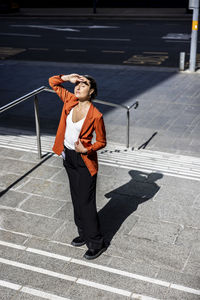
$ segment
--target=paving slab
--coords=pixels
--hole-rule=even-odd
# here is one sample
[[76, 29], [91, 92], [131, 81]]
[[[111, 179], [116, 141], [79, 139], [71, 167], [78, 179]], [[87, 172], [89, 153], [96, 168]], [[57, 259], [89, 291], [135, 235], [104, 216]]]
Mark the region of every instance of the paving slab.
[[13, 160], [6, 158], [0, 158], [0, 163], [2, 167], [2, 171], [5, 171], [10, 170], [8, 171], [13, 172], [19, 174], [23, 174], [27, 172], [35, 166], [35, 165], [36, 164], [22, 161], [19, 162], [17, 159], [11, 159]]
[[112, 241], [111, 246], [107, 249], [107, 253], [110, 255], [122, 257], [133, 261], [134, 262], [140, 261], [144, 264], [152, 264], [157, 267], [164, 267], [170, 269], [178, 270], [182, 270], [187, 259], [190, 253], [190, 249], [181, 248], [183, 247], [177, 245], [163, 244], [152, 241], [148, 239], [132, 237], [128, 236], [121, 236], [116, 234]]
[[59, 183], [48, 180], [46, 180], [31, 178], [30, 180], [21, 187], [18, 188], [18, 191], [30, 193], [36, 195], [44, 195], [49, 197], [54, 198], [58, 200], [70, 199], [70, 193], [69, 186], [63, 183]]
[[31, 300], [41, 300], [45, 299], [42, 297], [42, 298], [38, 296], [34, 296], [26, 293], [24, 292], [18, 292], [18, 294], [16, 294], [14, 299], [9, 299], [12, 300], [28, 300], [26, 299]]
[[177, 238], [175, 243], [178, 245], [183, 245], [181, 246], [191, 248], [191, 244], [192, 246], [192, 248], [195, 249], [198, 251], [199, 248], [200, 250], [200, 229], [184, 226], [184, 227], [180, 232], [179, 236]]
[[6, 189], [9, 186], [14, 182], [18, 180], [19, 176], [18, 174], [7, 173], [3, 173], [3, 171], [0, 176], [0, 186], [2, 189]]
[[180, 225], [175, 224], [167, 222], [160, 221], [152, 221], [139, 218], [137, 222], [129, 233], [130, 236], [137, 237], [141, 239], [142, 239], [159, 242], [159, 243], [174, 244], [175, 241], [180, 231], [181, 227]]
[[45, 197], [46, 196], [38, 196], [31, 195], [29, 198], [24, 201], [18, 206], [21, 210], [38, 214], [41, 214], [45, 216], [55, 217], [55, 214], [59, 211], [66, 205], [64, 201], [57, 200]]
[[172, 289], [170, 289], [166, 295], [165, 294], [166, 299], [175, 300], [179, 299], [184, 300], [199, 300], [199, 295], [195, 295], [191, 293], [187, 293], [179, 291]]
[[71, 299], [93, 299], [112, 300], [126, 300], [130, 299], [130, 297], [122, 296], [115, 294], [114, 294], [111, 292], [106, 291], [92, 288], [87, 286], [77, 286], [77, 284], [74, 284], [69, 288], [68, 293], [68, 297]]
[[14, 299], [18, 299], [17, 296], [18, 296], [18, 292], [8, 288], [0, 286], [0, 291], [1, 299], [4, 300], [11, 299], [9, 300]]
[[[16, 191], [10, 190], [1, 196], [0, 201], [0, 205], [10, 207], [18, 207], [23, 201], [29, 197], [29, 194], [25, 193], [23, 193]], [[6, 187], [7, 189], [7, 186]], [[5, 187], [4, 188], [5, 190]]]
[[191, 250], [191, 253], [187, 262], [187, 264], [186, 264], [184, 269], [186, 273], [194, 275], [200, 277], [200, 270], [199, 266], [200, 262], [200, 248], [196, 249], [195, 248]]
[[54, 232], [64, 223], [62, 222], [64, 221], [53, 218], [44, 217], [44, 216], [27, 213], [11, 209], [0, 208], [0, 225], [2, 229], [30, 234], [43, 237], [51, 237]]
[[194, 289], [199, 289], [200, 283], [200, 277], [195, 274], [184, 273], [183, 271], [181, 272], [173, 270], [169, 270], [165, 268], [161, 268], [157, 273], [157, 278], [159, 278], [161, 280], [166, 281], [180, 285], [187, 287], [190, 287]]
[[0, 263], [1, 273], [1, 277], [5, 280], [10, 281], [13, 283], [21, 285], [30, 287], [31, 288], [42, 290], [61, 296], [67, 296], [67, 290], [71, 287], [73, 283], [70, 281], [50, 276], [51, 275], [42, 274], [29, 270], [28, 270], [21, 268]]

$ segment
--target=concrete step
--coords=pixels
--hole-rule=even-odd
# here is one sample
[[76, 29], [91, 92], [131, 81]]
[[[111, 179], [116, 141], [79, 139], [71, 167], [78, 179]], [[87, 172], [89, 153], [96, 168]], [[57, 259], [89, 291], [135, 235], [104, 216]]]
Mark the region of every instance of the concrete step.
[[[175, 154], [156, 151], [144, 150], [145, 149], [139, 150], [128, 149], [124, 146], [119, 144], [108, 142], [107, 146], [103, 149], [98, 151], [99, 163], [105, 165], [122, 168], [140, 170], [146, 172], [160, 172], [165, 175], [196, 180], [200, 181], [200, 158], [196, 157]], [[37, 140], [34, 132], [0, 127], [0, 146], [14, 149], [23, 150], [36, 153], [37, 151]], [[52, 147], [55, 137], [51, 135], [41, 135], [42, 153], [52, 152]]]
[[[26, 294], [26, 300], [36, 295], [40, 299], [64, 300], [71, 299], [136, 299], [147, 300], [170, 299], [170, 292], [175, 292], [178, 299], [190, 299], [197, 300], [200, 294], [200, 290], [194, 288], [173, 283], [165, 280], [161, 280], [155, 276], [150, 277], [141, 274], [137, 274], [126, 270], [126, 261], [124, 266], [120, 268], [115, 268], [109, 265], [111, 258], [104, 253], [99, 261], [91, 262], [80, 258], [80, 254], [84, 253], [86, 249], [85, 246], [77, 248], [67, 244], [61, 243], [51, 240], [43, 240], [39, 238], [24, 235], [8, 231], [6, 236], [6, 231], [0, 230], [1, 237], [0, 242], [0, 256], [1, 274], [0, 287], [16, 292], [13, 298], [9, 297], [6, 299], [21, 299], [22, 294]], [[0, 289], [0, 295], [7, 291]]]

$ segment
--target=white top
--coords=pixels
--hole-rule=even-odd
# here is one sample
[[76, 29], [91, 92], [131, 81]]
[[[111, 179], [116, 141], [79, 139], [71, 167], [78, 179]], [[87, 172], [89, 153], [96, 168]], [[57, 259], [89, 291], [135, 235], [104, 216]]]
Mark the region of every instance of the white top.
[[77, 122], [73, 122], [72, 119], [73, 109], [75, 108], [72, 108], [66, 119], [66, 127], [65, 134], [64, 145], [69, 149], [73, 150], [75, 149], [74, 144], [78, 139], [83, 123], [85, 119], [85, 117], [79, 121]]

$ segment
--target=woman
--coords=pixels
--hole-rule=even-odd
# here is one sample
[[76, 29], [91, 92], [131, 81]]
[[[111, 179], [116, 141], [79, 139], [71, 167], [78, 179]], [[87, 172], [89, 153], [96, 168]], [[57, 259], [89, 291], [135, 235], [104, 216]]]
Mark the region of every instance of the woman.
[[[53, 148], [54, 152], [59, 155], [63, 154], [63, 164], [68, 174], [72, 201], [74, 209], [74, 219], [78, 230], [79, 236], [73, 239], [71, 243], [74, 246], [81, 246], [86, 244], [88, 249], [84, 255], [85, 259], [93, 259], [97, 257], [106, 250], [106, 246], [100, 230], [100, 226], [96, 206], [96, 184], [98, 168], [97, 153], [96, 151], [106, 146], [106, 133], [102, 114], [93, 105], [91, 101], [97, 94], [97, 88], [95, 80], [91, 77], [87, 75], [82, 76], [78, 74], [70, 74], [68, 75], [57, 75], [49, 78], [49, 84], [58, 95], [64, 103], [62, 112]], [[75, 84], [74, 94], [65, 89], [61, 84], [68, 81]], [[96, 143], [91, 143], [94, 130], [96, 134]]]

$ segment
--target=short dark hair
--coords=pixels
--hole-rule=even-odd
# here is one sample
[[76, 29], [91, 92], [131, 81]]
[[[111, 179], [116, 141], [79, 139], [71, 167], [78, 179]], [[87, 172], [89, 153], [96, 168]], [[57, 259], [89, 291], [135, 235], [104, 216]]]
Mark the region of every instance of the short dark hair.
[[97, 84], [94, 78], [89, 75], [82, 75], [90, 81], [90, 88], [93, 89], [94, 89], [94, 91], [91, 95], [91, 101], [93, 98], [94, 100], [97, 95]]

